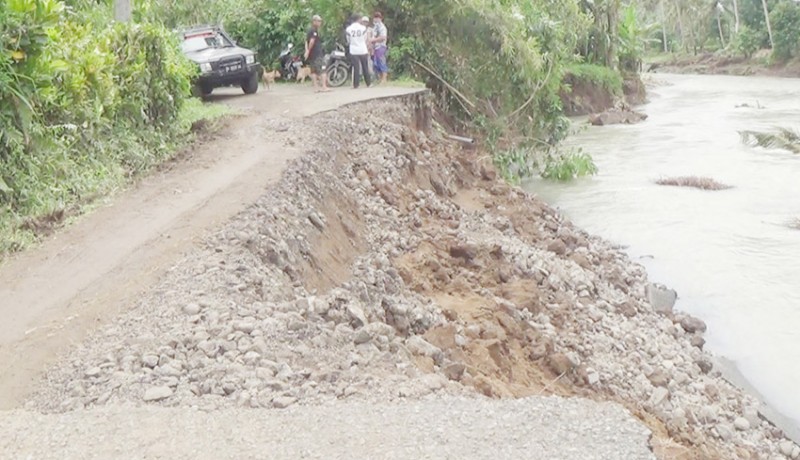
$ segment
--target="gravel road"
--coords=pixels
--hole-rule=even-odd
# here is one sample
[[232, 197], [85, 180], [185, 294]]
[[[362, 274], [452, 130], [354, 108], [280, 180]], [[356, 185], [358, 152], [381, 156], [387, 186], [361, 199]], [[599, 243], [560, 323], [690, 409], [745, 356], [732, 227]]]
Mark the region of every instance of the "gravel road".
[[619, 405], [574, 398], [538, 397], [510, 400], [445, 396], [398, 404], [357, 401], [338, 402], [319, 406], [293, 406], [285, 410], [226, 410], [210, 413], [188, 408], [130, 407], [114, 406], [50, 415], [19, 411], [0, 413], [0, 451], [5, 459], [103, 459], [112, 458], [145, 459], [163, 458], [176, 459], [476, 459], [620, 459], [631, 460], [655, 458], [647, 446], [650, 432]]

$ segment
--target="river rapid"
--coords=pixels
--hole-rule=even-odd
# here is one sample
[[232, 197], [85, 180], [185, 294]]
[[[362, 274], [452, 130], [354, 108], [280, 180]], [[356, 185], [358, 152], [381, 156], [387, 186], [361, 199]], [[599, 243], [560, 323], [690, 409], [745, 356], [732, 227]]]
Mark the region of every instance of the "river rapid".
[[[737, 131], [747, 129], [768, 130], [778, 125], [800, 129], [800, 80], [752, 77], [658, 75], [652, 79], [648, 104], [640, 108], [650, 116], [641, 124], [582, 128], [569, 142], [593, 156], [600, 173], [565, 184], [533, 179], [524, 186], [558, 208], [584, 229], [627, 247], [629, 254], [648, 269], [651, 280], [674, 288], [680, 296], [676, 308], [704, 319], [709, 327], [707, 349], [731, 361], [743, 376], [773, 407], [800, 425], [800, 230], [789, 228], [788, 223], [800, 217], [800, 156], [781, 151], [755, 149], [742, 144]], [[655, 185], [658, 178], [691, 175], [710, 177], [733, 188], [721, 192]]]

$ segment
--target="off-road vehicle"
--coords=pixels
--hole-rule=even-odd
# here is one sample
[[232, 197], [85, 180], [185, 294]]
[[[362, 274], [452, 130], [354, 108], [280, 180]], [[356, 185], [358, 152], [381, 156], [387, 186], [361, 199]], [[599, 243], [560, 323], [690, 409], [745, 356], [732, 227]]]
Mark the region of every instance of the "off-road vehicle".
[[200, 67], [200, 75], [194, 83], [193, 91], [196, 96], [205, 96], [210, 94], [214, 88], [226, 86], [240, 86], [246, 94], [253, 94], [257, 92], [262, 71], [261, 65], [256, 62], [255, 51], [240, 47], [219, 26], [199, 26], [181, 32], [183, 53]]

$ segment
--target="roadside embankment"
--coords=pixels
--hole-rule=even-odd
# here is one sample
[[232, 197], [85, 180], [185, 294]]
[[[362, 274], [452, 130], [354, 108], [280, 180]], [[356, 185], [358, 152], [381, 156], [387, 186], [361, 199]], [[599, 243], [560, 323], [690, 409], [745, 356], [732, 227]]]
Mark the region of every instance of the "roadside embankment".
[[511, 398], [549, 394], [609, 401], [623, 405], [652, 430], [651, 447], [659, 458], [798, 458], [800, 450], [757, 413], [758, 402], [722, 379], [703, 348], [704, 322], [664, 307], [657, 311], [649, 302], [647, 273], [617, 248], [578, 229], [542, 201], [500, 180], [484, 152], [462, 149], [431, 126], [426, 95], [418, 95], [351, 106], [303, 120], [275, 120], [263, 126], [272, 138], [308, 152], [289, 167], [280, 182], [181, 261], [131, 309], [66, 356], [50, 373], [26, 408], [55, 413], [121, 404], [196, 407], [210, 411], [240, 408], [293, 408], [350, 399], [393, 401], [425, 398], [433, 393]]

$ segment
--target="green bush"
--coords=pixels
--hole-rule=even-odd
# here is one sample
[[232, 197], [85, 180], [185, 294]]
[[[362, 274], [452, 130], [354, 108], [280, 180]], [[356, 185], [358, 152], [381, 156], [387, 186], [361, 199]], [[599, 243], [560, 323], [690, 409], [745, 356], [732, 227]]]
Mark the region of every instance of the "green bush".
[[99, 26], [104, 12], [81, 13], [55, 0], [0, 0], [0, 138], [0, 231], [0, 253], [16, 248], [16, 242], [30, 239], [19, 234], [34, 221], [50, 218], [121, 185], [127, 178], [164, 158], [175, 138], [180, 137], [178, 120], [195, 69], [180, 53], [176, 37], [159, 25], [122, 24]]
[[580, 177], [596, 174], [597, 168], [591, 156], [580, 150], [572, 151], [564, 151], [553, 148], [542, 149], [524, 145], [519, 145], [509, 149], [499, 151], [494, 157], [494, 163], [500, 174], [507, 181], [515, 184], [526, 178], [538, 173], [542, 178], [561, 181], [567, 181]]
[[780, 61], [788, 60], [793, 57], [800, 56], [800, 5], [794, 2], [787, 1], [776, 4], [770, 13], [770, 19], [773, 31], [774, 43], [773, 57]]
[[567, 181], [579, 177], [596, 174], [597, 168], [591, 156], [582, 151], [566, 152], [559, 155], [551, 155], [547, 156], [544, 162], [544, 167], [541, 173], [542, 177], [561, 181]]
[[734, 51], [738, 54], [749, 59], [755, 52], [759, 50], [765, 38], [765, 33], [755, 30], [743, 25], [733, 40], [732, 45]]

